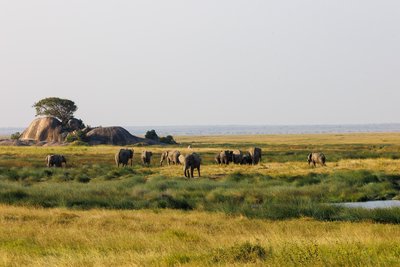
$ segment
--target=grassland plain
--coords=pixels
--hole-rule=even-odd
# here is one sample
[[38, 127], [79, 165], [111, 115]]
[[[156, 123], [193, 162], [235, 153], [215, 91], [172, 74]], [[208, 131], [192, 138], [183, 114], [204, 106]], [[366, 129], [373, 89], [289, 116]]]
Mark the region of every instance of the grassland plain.
[[[0, 147], [0, 212], [2, 223], [0, 238], [2, 261], [4, 265], [94, 265], [193, 265], [233, 264], [276, 265], [400, 265], [400, 248], [399, 235], [400, 209], [373, 210], [347, 209], [330, 205], [334, 202], [400, 199], [400, 134], [342, 134], [338, 135], [297, 135], [182, 137], [176, 138], [181, 145], [164, 147], [135, 147], [134, 168], [116, 168], [112, 157], [119, 148], [110, 146], [14, 147]], [[159, 166], [160, 153], [164, 150], [177, 149], [186, 154], [188, 144], [203, 157], [202, 177], [190, 180], [184, 179], [181, 166]], [[245, 150], [252, 146], [263, 148], [263, 163], [256, 166], [229, 165], [223, 166], [213, 164], [214, 155], [221, 150], [237, 148]], [[66, 155], [69, 167], [61, 169], [45, 169], [45, 155], [57, 152]], [[323, 151], [329, 163], [323, 168], [310, 168], [305, 160], [310, 151]], [[155, 152], [151, 167], [144, 167], [139, 164], [139, 155], [144, 148]]]
[[399, 226], [391, 224], [376, 224], [369, 222], [323, 222], [305, 218], [279, 221], [252, 219], [241, 216], [231, 216], [224, 214], [193, 211], [189, 212], [168, 210], [143, 210], [139, 211], [101, 210], [95, 209], [88, 211], [69, 210], [64, 208], [44, 209], [4, 206], [0, 206], [0, 264], [6, 266], [179, 266], [183, 265], [192, 266], [232, 265], [244, 266], [395, 266], [400, 264], [400, 243]]

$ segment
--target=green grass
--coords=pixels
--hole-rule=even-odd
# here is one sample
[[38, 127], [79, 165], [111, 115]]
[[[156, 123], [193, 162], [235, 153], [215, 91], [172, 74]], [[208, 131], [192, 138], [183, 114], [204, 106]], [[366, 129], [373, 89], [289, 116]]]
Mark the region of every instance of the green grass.
[[[177, 138], [181, 145], [165, 147], [135, 147], [134, 167], [116, 168], [114, 164], [114, 154], [120, 148], [109, 146], [88, 147], [78, 146], [54, 147], [0, 147], [0, 253], [0, 266], [216, 266], [400, 266], [400, 208], [371, 210], [342, 208], [331, 204], [341, 202], [400, 199], [400, 161], [397, 156], [400, 151], [400, 134], [362, 134], [355, 135], [236, 136], [196, 137]], [[177, 149], [186, 154], [188, 144], [203, 157], [202, 177], [188, 180], [183, 177], [182, 166], [159, 166], [159, 158], [162, 150]], [[214, 164], [213, 156], [224, 148], [240, 148], [244, 150], [253, 145], [261, 146], [264, 153], [262, 164], [255, 166], [228, 165], [221, 166]], [[328, 158], [327, 167], [312, 168], [307, 165], [306, 156], [311, 151], [323, 151]], [[67, 168], [45, 168], [44, 157], [51, 153], [65, 154], [68, 162]], [[151, 167], [140, 166], [138, 157], [143, 149], [154, 151]]]
[[[113, 155], [118, 148], [110, 146], [90, 147], [0, 147], [0, 203], [15, 205], [47, 207], [63, 207], [77, 209], [105, 208], [110, 209], [172, 209], [223, 212], [227, 214], [244, 215], [252, 218], [279, 219], [310, 217], [320, 220], [347, 220], [352, 221], [367, 220], [398, 223], [400, 219], [398, 209], [391, 209], [380, 211], [382, 219], [375, 211], [365, 211], [351, 210], [330, 205], [330, 203], [377, 200], [399, 199], [400, 175], [398, 171], [399, 161], [394, 158], [398, 143], [381, 145], [370, 141], [376, 136], [370, 134], [365, 144], [353, 144], [341, 136], [333, 136], [329, 143], [318, 142], [312, 146], [296, 139], [301, 145], [289, 143], [292, 137], [271, 141], [269, 135], [262, 138], [257, 135], [257, 143], [264, 149], [263, 164], [256, 166], [244, 166], [238, 165], [220, 166], [213, 163], [213, 155], [221, 149], [212, 148], [221, 144], [210, 138], [197, 149], [203, 159], [202, 178], [189, 180], [183, 178], [182, 166], [158, 166], [159, 154], [166, 149], [179, 149], [185, 154], [184, 146], [135, 148], [134, 168], [115, 168], [113, 161]], [[328, 168], [310, 168], [304, 160], [308, 151], [323, 151], [328, 157]], [[47, 153], [63, 153], [67, 156], [68, 167], [59, 169], [44, 167], [44, 158]], [[151, 167], [140, 166], [138, 157], [142, 149], [149, 149], [154, 151], [153, 163]], [[237, 147], [244, 148], [250, 144], [248, 136], [240, 140], [225, 145], [232, 148]], [[392, 134], [385, 137], [380, 134], [379, 138], [396, 139]], [[348, 139], [354, 140], [354, 136], [349, 134]], [[335, 146], [335, 138], [341, 138]]]

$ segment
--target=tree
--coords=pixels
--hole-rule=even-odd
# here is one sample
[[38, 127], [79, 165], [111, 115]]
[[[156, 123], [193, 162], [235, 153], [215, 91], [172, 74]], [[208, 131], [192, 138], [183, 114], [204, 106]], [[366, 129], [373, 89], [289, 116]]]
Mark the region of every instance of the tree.
[[73, 118], [73, 114], [77, 109], [77, 107], [73, 101], [67, 99], [63, 99], [55, 97], [48, 97], [50, 98], [45, 98], [33, 104], [33, 106], [36, 110], [36, 116], [40, 116], [43, 115], [48, 116], [52, 116], [58, 118], [65, 126], [69, 119]]
[[147, 131], [145, 135], [145, 138], [157, 141], [159, 140], [159, 138], [155, 130], [153, 129], [154, 130]]
[[18, 140], [21, 136], [22, 134], [20, 132], [16, 132], [10, 135], [12, 136], [10, 138], [13, 140]]

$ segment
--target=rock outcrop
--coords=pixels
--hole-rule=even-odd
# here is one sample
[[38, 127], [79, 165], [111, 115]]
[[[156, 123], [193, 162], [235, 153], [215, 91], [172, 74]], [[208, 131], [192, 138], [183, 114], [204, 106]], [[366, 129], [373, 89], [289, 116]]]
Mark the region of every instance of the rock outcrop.
[[45, 117], [41, 118], [37, 118], [30, 124], [28, 128], [24, 130], [19, 140], [24, 141], [44, 142], [55, 143], [59, 143], [63, 142], [65, 137], [62, 132], [62, 123], [57, 119], [53, 117]]
[[125, 145], [146, 145], [161, 144], [161, 143], [148, 139], [135, 136], [131, 134], [125, 129], [121, 127], [111, 127], [81, 128], [85, 126], [82, 121], [77, 119], [71, 119], [64, 128], [62, 124], [57, 118], [51, 117], [44, 117], [35, 119], [23, 132], [18, 140], [0, 140], [0, 145], [34, 145], [38, 146], [57, 145], [67, 145], [65, 141], [67, 136], [77, 134], [79, 130], [84, 136], [84, 141], [92, 145], [100, 145], [100, 144], [124, 146]]
[[127, 130], [121, 127], [99, 127], [91, 130], [86, 134], [89, 144], [94, 145], [104, 144], [111, 145], [118, 145], [122, 146], [127, 145], [132, 145], [140, 143], [147, 144], [158, 144], [155, 141], [131, 135]]

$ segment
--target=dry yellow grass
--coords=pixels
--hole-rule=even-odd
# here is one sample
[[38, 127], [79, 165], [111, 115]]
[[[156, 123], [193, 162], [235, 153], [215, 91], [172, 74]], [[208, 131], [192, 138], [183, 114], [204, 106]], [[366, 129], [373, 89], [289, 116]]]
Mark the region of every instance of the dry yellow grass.
[[[275, 266], [316, 265], [345, 266], [352, 265], [357, 266], [396, 265], [400, 264], [400, 226], [367, 223], [331, 222], [320, 222], [308, 219], [302, 219], [281, 221], [252, 220], [242, 217], [233, 217], [216, 213], [170, 211], [107, 211], [103, 210], [77, 211], [62, 209], [39, 209], [5, 206], [0, 208], [0, 265], [8, 266], [156, 266], [177, 265], [200, 266], [217, 264], [211, 260], [218, 249], [228, 248], [234, 245], [249, 242], [263, 246], [268, 251], [266, 260], [251, 263], [250, 265]], [[218, 262], [223, 265], [231, 265], [236, 262]]]
[[[101, 210], [79, 211], [60, 208], [52, 209], [38, 209], [0, 205], [0, 266], [170, 266], [174, 265], [203, 266], [219, 265], [300, 266], [400, 266], [400, 226], [387, 224], [338, 222], [323, 222], [305, 218], [292, 220], [272, 221], [229, 216], [224, 214], [195, 211], [187, 212], [167, 210], [145, 210], [135, 211]], [[290, 160], [285, 162], [280, 152], [292, 149], [296, 151], [322, 147], [346, 152], [349, 148], [358, 149], [354, 144], [361, 144], [361, 152], [372, 150], [378, 153], [389, 151], [394, 155], [400, 151], [400, 134], [343, 134], [339, 135], [276, 135], [248, 136], [178, 137], [178, 142], [183, 142], [185, 146], [151, 147], [135, 147], [135, 170], [149, 179], [160, 175], [167, 180], [182, 177], [182, 166], [158, 167], [159, 153], [164, 150], [180, 149], [184, 154], [189, 151], [185, 145], [191, 144], [194, 151], [207, 156], [207, 160], [202, 167], [202, 176], [206, 179], [219, 179], [236, 172], [266, 175], [277, 177], [281, 175], [302, 176], [312, 173], [334, 173], [346, 170], [363, 170], [397, 175], [400, 171], [400, 159], [389, 157], [354, 159], [333, 155], [337, 160], [328, 161], [326, 168], [310, 168], [303, 157], [290, 156]], [[69, 169], [78, 172], [83, 165], [109, 166], [114, 164], [113, 155], [120, 148], [111, 146], [81, 147], [61, 147], [0, 147], [0, 156], [2, 167], [25, 168], [29, 170], [44, 166], [44, 155], [51, 153], [62, 153], [67, 155]], [[273, 159], [265, 157], [259, 166], [242, 166], [236, 165], [222, 166], [211, 163], [212, 155], [227, 145], [245, 147], [258, 144], [266, 151], [272, 151]], [[266, 260], [246, 263], [229, 256], [231, 246], [248, 242], [263, 246], [267, 253]], [[156, 155], [150, 168], [138, 166], [138, 154], [145, 149], [152, 150]], [[217, 256], [222, 250], [227, 254], [226, 258]]]
[[400, 144], [400, 133], [350, 133], [348, 134], [310, 134], [276, 135], [227, 135], [205, 136], [180, 136], [176, 137], [177, 142], [194, 143], [194, 148], [196, 148], [196, 144], [224, 144], [229, 143], [234, 144], [246, 142], [248, 143], [271, 144], [295, 144], [299, 145], [310, 144], [312, 145], [325, 144]]

